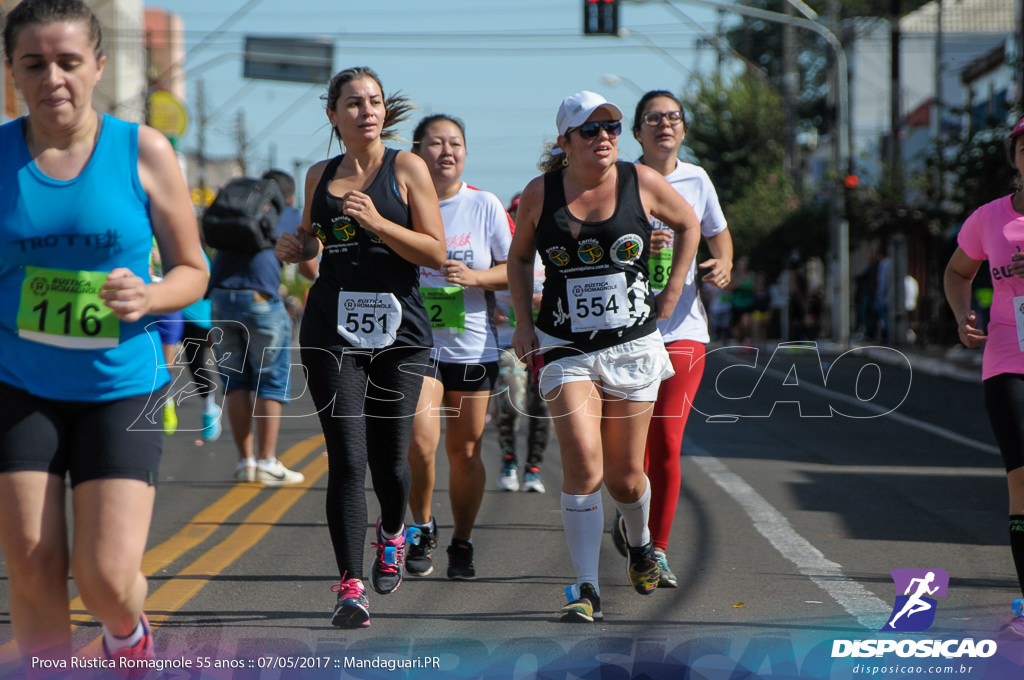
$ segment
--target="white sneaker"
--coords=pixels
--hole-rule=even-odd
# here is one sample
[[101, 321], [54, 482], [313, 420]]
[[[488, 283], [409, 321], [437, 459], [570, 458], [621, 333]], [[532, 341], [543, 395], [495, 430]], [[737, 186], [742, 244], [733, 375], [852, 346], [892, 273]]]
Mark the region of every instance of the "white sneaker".
[[255, 459], [243, 459], [239, 461], [234, 472], [234, 479], [241, 482], [251, 482], [255, 481], [256, 469]]
[[523, 491], [528, 492], [545, 493], [546, 489], [540, 477], [538, 470], [528, 468], [524, 476], [522, 488]]
[[507, 460], [503, 465], [498, 481], [499, 487], [507, 491], [513, 492], [518, 490], [520, 486], [517, 465], [513, 462]]
[[257, 464], [255, 472], [255, 481], [259, 482], [267, 486], [277, 486], [297, 484], [303, 482], [305, 478], [303, 474], [286, 468], [279, 460], [275, 459], [273, 464], [269, 465], [265, 465], [261, 462]]

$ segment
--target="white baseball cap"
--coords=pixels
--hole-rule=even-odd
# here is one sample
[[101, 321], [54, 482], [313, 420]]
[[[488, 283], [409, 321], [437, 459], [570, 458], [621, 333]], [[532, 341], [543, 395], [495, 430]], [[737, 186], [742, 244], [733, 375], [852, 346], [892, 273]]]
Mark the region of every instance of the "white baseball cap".
[[559, 136], [563, 136], [569, 129], [578, 127], [587, 121], [592, 114], [599, 109], [603, 108], [612, 114], [614, 120], [621, 120], [623, 116], [622, 111], [614, 104], [609, 102], [599, 94], [588, 91], [582, 91], [563, 99], [556, 116], [556, 124]]

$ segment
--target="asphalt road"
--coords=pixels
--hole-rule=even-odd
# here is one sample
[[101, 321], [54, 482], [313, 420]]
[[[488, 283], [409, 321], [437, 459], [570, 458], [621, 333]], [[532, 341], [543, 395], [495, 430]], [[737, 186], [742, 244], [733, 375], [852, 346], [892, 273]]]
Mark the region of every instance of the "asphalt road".
[[[178, 408], [182, 431], [166, 439], [155, 517], [144, 567], [150, 579], [149, 612], [162, 658], [187, 660], [192, 666], [160, 677], [196, 677], [205, 663], [210, 677], [395, 677], [379, 659], [391, 659], [407, 677], [577, 677], [602, 668], [603, 677], [682, 677], [686, 666], [691, 678], [771, 677], [852, 678], [852, 661], [829, 658], [833, 640], [873, 637], [889, 617], [895, 596], [892, 569], [945, 569], [951, 578], [928, 636], [999, 638], [1017, 590], [1006, 537], [1005, 476], [985, 418], [980, 383], [918, 372], [894, 354], [884, 362], [859, 351], [838, 357], [811, 346], [793, 346], [760, 353], [728, 347], [711, 353], [684, 444], [682, 492], [669, 557], [681, 586], [641, 597], [628, 586], [624, 562], [606, 536], [601, 559], [603, 623], [564, 625], [555, 618], [572, 573], [561, 527], [558, 492], [561, 477], [557, 441], [549, 443], [543, 474], [549, 493], [507, 493], [495, 485], [500, 462], [493, 425], [484, 436], [489, 485], [474, 535], [478, 580], [447, 582], [443, 548], [435, 553], [438, 568], [431, 577], [408, 580], [391, 596], [370, 595], [372, 626], [364, 631], [337, 630], [330, 625], [335, 569], [324, 514], [327, 459], [308, 393], [286, 407], [279, 457], [308, 478], [299, 487], [272, 489], [232, 481], [235, 455], [229, 434], [205, 446], [196, 440], [200, 412], [189, 401]], [[0, 679], [20, 676], [12, 640], [5, 571], [0, 564]], [[443, 545], [451, 535], [446, 463], [440, 455], [434, 506]], [[74, 642], [88, 654], [100, 630], [76, 602]], [[1000, 642], [1002, 662], [1024, 656], [1017, 642]], [[376, 501], [367, 487], [371, 523], [377, 514]], [[610, 525], [614, 506], [606, 496], [604, 509]], [[302, 390], [302, 375], [294, 371], [295, 392]]]

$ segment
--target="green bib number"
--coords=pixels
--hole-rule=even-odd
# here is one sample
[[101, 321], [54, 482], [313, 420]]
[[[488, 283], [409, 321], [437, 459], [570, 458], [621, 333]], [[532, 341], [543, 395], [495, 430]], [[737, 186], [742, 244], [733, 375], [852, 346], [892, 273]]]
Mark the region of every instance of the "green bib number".
[[649, 260], [649, 270], [651, 289], [660, 290], [664, 289], [672, 270], [672, 257], [673, 253], [672, 248], [664, 248], [656, 254], [651, 254]]
[[431, 327], [435, 329], [449, 328], [454, 332], [463, 332], [465, 328], [465, 309], [463, 288], [459, 286], [446, 286], [448, 287], [432, 288], [424, 287], [420, 289], [424, 304], [430, 317]]
[[17, 321], [19, 337], [40, 343], [72, 349], [92, 349], [117, 347], [120, 335], [119, 320], [97, 295], [109, 274], [105, 272], [89, 272], [32, 267], [26, 267], [22, 288]]

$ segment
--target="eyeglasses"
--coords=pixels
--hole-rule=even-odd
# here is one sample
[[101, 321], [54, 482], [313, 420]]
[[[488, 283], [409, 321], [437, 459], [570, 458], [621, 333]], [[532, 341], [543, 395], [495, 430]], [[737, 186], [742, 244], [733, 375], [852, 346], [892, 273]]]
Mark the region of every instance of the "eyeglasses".
[[621, 121], [606, 120], [604, 121], [594, 121], [585, 123], [577, 128], [582, 139], [592, 139], [597, 137], [602, 128], [611, 137], [616, 137], [620, 135], [622, 128]]
[[645, 113], [642, 117], [643, 122], [650, 126], [656, 126], [660, 125], [663, 118], [668, 120], [672, 126], [682, 121], [682, 112], [678, 110], [674, 111], [664, 112], [653, 111]]

